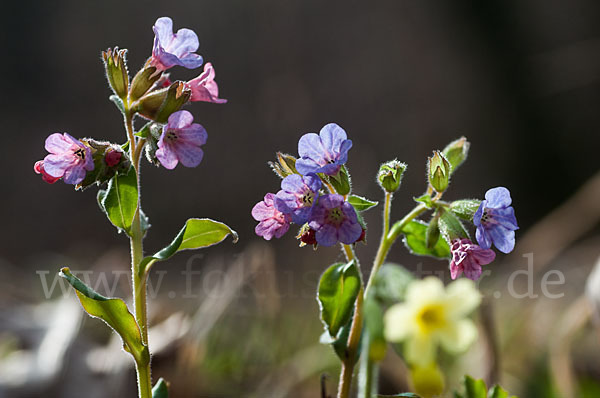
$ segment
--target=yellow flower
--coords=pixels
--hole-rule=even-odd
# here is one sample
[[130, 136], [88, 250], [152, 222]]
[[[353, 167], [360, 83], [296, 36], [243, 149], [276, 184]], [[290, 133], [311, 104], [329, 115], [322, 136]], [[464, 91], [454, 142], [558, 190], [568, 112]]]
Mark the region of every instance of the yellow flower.
[[467, 315], [477, 307], [482, 299], [472, 280], [460, 279], [449, 284], [445, 290], [443, 283], [437, 278], [432, 276], [424, 279], [412, 282], [407, 289], [405, 301], [389, 308], [385, 315], [385, 335], [387, 340], [393, 342], [405, 342], [405, 359], [411, 364], [423, 366], [427, 366], [435, 361], [436, 349], [439, 343], [448, 353], [457, 354], [465, 351], [477, 339], [477, 328]]

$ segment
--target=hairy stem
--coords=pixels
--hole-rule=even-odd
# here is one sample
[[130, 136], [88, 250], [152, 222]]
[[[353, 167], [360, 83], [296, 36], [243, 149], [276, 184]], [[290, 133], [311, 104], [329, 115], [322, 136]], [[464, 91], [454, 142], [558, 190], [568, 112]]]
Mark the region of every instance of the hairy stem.
[[[147, 276], [146, 272], [140, 272], [139, 268], [143, 257], [143, 232], [141, 226], [141, 195], [140, 172], [140, 155], [143, 142], [137, 147], [133, 130], [133, 113], [127, 110], [125, 120], [126, 128], [130, 143], [130, 152], [131, 158], [136, 175], [138, 196], [137, 205], [131, 229], [130, 243], [132, 266], [132, 285], [135, 314], [135, 318], [140, 329], [143, 343], [148, 347], [148, 332], [146, 302], [146, 288]], [[140, 398], [151, 398], [152, 392], [150, 360], [150, 354], [141, 358], [136, 358], [136, 368], [138, 384], [138, 393]]]

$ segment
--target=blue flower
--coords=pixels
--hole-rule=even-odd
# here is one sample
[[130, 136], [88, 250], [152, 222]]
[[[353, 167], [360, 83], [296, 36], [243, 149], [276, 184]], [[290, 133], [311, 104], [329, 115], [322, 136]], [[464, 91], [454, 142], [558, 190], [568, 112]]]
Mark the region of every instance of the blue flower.
[[309, 173], [323, 173], [329, 175], [336, 175], [339, 171], [342, 165], [346, 163], [349, 149], [352, 147], [352, 141], [348, 139], [346, 133], [341, 127], [334, 123], [331, 123], [324, 126], [318, 135], [314, 133], [309, 133], [302, 136], [299, 141], [298, 150], [300, 157], [296, 162], [295, 166], [299, 173], [305, 175]]
[[351, 244], [356, 242], [362, 235], [362, 227], [358, 221], [357, 215], [352, 205], [346, 201], [342, 195], [336, 194], [328, 194], [320, 197], [312, 212], [309, 223], [309, 227], [315, 230], [315, 236], [317, 243], [323, 246], [334, 246], [338, 241], [345, 244]]
[[485, 198], [474, 215], [473, 222], [477, 228], [476, 233], [476, 237], [480, 246], [485, 249], [489, 249], [493, 243], [497, 249], [504, 253], [509, 253], [514, 249], [515, 243], [515, 231], [518, 227], [511, 201], [510, 192], [504, 187], [491, 188], [486, 193]]
[[297, 174], [293, 174], [288, 176], [282, 181], [281, 186], [282, 190], [279, 191], [275, 197], [274, 203], [277, 210], [285, 214], [290, 214], [294, 223], [302, 225], [308, 221], [314, 204], [317, 200], [321, 186], [321, 181], [317, 175], [310, 173], [303, 177]]
[[155, 23], [153, 29], [155, 36], [150, 64], [156, 67], [158, 71], [164, 71], [176, 65], [182, 66], [189, 69], [195, 69], [202, 65], [204, 59], [194, 52], [199, 48], [199, 42], [196, 33], [189, 29], [184, 28], [178, 30], [176, 34], [173, 33], [173, 24], [171, 18], [167, 17], [160, 17]]

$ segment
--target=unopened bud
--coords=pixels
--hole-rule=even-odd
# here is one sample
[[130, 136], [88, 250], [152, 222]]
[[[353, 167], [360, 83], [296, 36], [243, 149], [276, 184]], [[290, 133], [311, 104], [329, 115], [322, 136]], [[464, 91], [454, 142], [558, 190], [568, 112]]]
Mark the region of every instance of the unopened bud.
[[126, 99], [129, 87], [129, 79], [126, 62], [126, 56], [127, 50], [125, 49], [120, 50], [116, 46], [114, 50], [110, 48], [102, 52], [102, 56], [104, 63], [107, 78], [112, 89], [119, 98]]
[[381, 165], [377, 175], [377, 181], [380, 186], [385, 192], [392, 193], [396, 192], [399, 188], [404, 173], [407, 167], [405, 163], [400, 162], [396, 160], [392, 160], [385, 163]]
[[329, 182], [334, 188], [336, 192], [341, 195], [348, 195], [351, 191], [351, 181], [350, 176], [345, 166], [343, 164], [338, 173], [330, 176], [326, 176]]
[[85, 138], [80, 141], [90, 148], [94, 165], [94, 169], [86, 174], [84, 180], [77, 184], [76, 189], [84, 190], [93, 184], [100, 185], [109, 180], [116, 174], [122, 174], [128, 171], [131, 167], [131, 163], [127, 155], [120, 146], [104, 141], [99, 141], [89, 138]]
[[276, 154], [277, 158], [277, 162], [268, 161], [268, 164], [272, 169], [279, 177], [284, 178], [292, 174], [299, 174], [295, 168], [296, 158], [291, 155], [278, 152]]
[[158, 81], [162, 74], [161, 72], [157, 72], [155, 67], [150, 66], [142, 69], [135, 75], [131, 83], [130, 95], [130, 99], [134, 101], [140, 98], [146, 94], [151, 87]]
[[451, 167], [449, 163], [442, 153], [438, 151], [434, 151], [433, 156], [429, 158], [429, 162], [428, 165], [429, 169], [428, 171], [429, 181], [432, 187], [438, 192], [444, 192], [448, 186], [450, 174]]
[[461, 137], [461, 138], [454, 141], [447, 145], [445, 149], [443, 150], [443, 154], [451, 165], [451, 173], [454, 173], [459, 166], [465, 161], [468, 155], [470, 144], [465, 137]]
[[149, 119], [162, 123], [166, 123], [170, 115], [180, 109], [189, 99], [191, 95], [191, 91], [185, 87], [183, 82], [177, 81], [168, 88], [156, 90], [151, 92], [140, 99], [135, 110], [141, 115]]

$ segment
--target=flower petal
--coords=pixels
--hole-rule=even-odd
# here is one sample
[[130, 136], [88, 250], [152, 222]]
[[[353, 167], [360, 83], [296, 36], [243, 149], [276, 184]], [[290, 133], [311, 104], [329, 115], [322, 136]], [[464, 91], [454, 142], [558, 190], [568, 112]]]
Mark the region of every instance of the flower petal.
[[[331, 225], [325, 224], [319, 228], [316, 232], [315, 237], [317, 241], [320, 245], [328, 247], [332, 246], [336, 244], [338, 240], [337, 229]], [[309, 226], [314, 229], [310, 223]]]
[[446, 327], [439, 331], [437, 335], [443, 348], [451, 354], [458, 354], [466, 351], [476, 340], [478, 333], [477, 328], [471, 320], [467, 319], [465, 319], [455, 322], [449, 322]]
[[495, 247], [503, 253], [510, 253], [514, 249], [515, 243], [515, 233], [513, 230], [509, 230], [504, 227], [500, 225], [496, 225], [492, 228], [488, 229], [490, 235]]
[[186, 167], [197, 167], [201, 162], [203, 158], [203, 150], [198, 146], [193, 145], [189, 144], [184, 141], [180, 140], [175, 146], [176, 155], [179, 161]]
[[404, 340], [415, 332], [414, 324], [415, 326], [414, 318], [414, 312], [410, 307], [403, 303], [399, 303], [392, 306], [387, 310], [384, 316], [384, 333], [386, 340], [393, 342], [400, 342]]
[[412, 282], [408, 287], [406, 292], [405, 301], [410, 302], [420, 303], [424, 300], [430, 301], [443, 300], [444, 294], [444, 286], [441, 280], [432, 276], [430, 276], [423, 279]]
[[340, 152], [340, 148], [342, 144], [347, 138], [347, 134], [340, 126], [335, 123], [329, 123], [323, 127], [320, 131], [319, 135], [321, 139], [322, 145], [325, 150], [331, 154]]
[[485, 197], [487, 202], [486, 207], [489, 208], [497, 208], [506, 207], [510, 205], [512, 201], [509, 190], [504, 187], [498, 187], [490, 189], [486, 192]]
[[477, 289], [474, 282], [468, 279], [461, 278], [449, 284], [446, 289], [447, 296], [444, 305], [445, 305], [448, 318], [456, 319], [466, 316], [479, 306], [481, 299], [481, 294]]
[[492, 241], [487, 229], [482, 225], [479, 225], [476, 230], [476, 238], [479, 245], [484, 249], [488, 249], [492, 246]]
[[171, 145], [165, 144], [161, 146], [162, 138], [159, 140], [159, 144], [160, 148], [155, 152], [156, 156], [162, 165], [166, 168], [171, 170], [175, 168], [178, 163], [178, 159]]
[[173, 129], [183, 129], [192, 125], [193, 121], [193, 115], [189, 111], [185, 110], [181, 110], [173, 113], [169, 116], [167, 125], [163, 128], [163, 132], [170, 128]]
[[69, 151], [74, 144], [61, 133], [54, 133], [47, 137], [45, 144], [45, 148], [49, 153], [56, 154], [60, 154], [64, 152]]
[[419, 333], [408, 339], [405, 344], [405, 355], [408, 362], [412, 364], [426, 366], [435, 360], [435, 349], [436, 347], [434, 342], [428, 334]]

